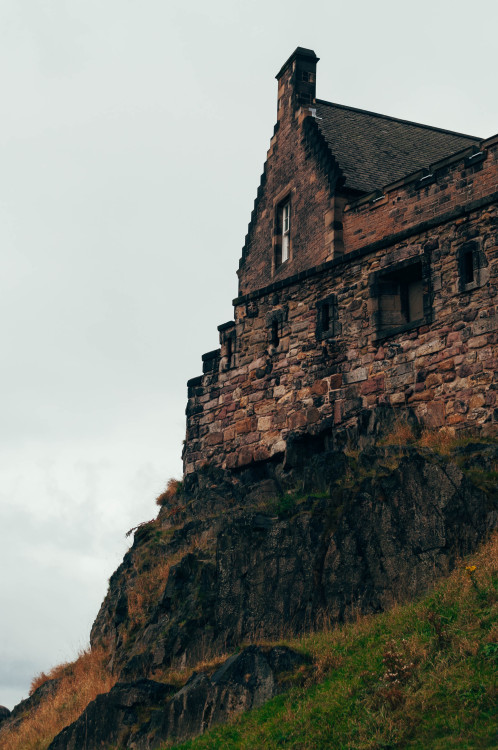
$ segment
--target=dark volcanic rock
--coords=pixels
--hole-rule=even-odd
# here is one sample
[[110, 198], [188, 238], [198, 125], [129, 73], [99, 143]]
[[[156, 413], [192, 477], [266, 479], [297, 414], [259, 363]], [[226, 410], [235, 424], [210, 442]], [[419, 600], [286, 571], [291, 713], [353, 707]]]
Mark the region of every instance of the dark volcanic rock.
[[79, 719], [60, 733], [53, 741], [48, 750], [94, 750], [112, 745], [137, 750], [150, 750], [159, 746], [167, 740], [182, 740], [202, 733], [214, 725], [225, 721], [231, 716], [261, 705], [283, 689], [278, 675], [290, 672], [307, 660], [288, 648], [276, 647], [268, 651], [252, 646], [229, 658], [211, 678], [204, 673], [194, 674], [184, 687], [172, 696], [170, 686], [144, 679], [132, 684], [119, 683], [106, 695], [102, 695], [90, 704]]
[[5, 707], [4, 706], [0, 706], [0, 723], [1, 723], [11, 716], [11, 711]]
[[100, 695], [89, 704], [77, 721], [67, 727], [57, 735], [50, 745], [48, 750], [89, 750], [96, 748], [113, 746], [126, 747], [133, 730], [141, 723], [145, 711], [164, 705], [166, 699], [174, 690], [171, 686], [144, 679], [130, 684], [117, 683], [109, 693]]
[[[493, 497], [471, 482], [457, 464], [431, 453], [408, 448], [385, 447], [367, 449], [355, 459], [334, 451], [309, 456], [302, 450], [303, 463], [299, 465], [299, 451], [295, 451], [285, 466], [269, 463], [230, 477], [219, 471], [199, 475], [182, 512], [184, 520], [172, 533], [169, 550], [178, 556], [142, 630], [134, 630], [132, 644], [122, 648], [121, 635], [126, 625], [127, 578], [134, 565], [134, 555], [144, 554], [142, 537], [111, 581], [109, 592], [92, 630], [92, 644], [103, 643], [113, 655], [112, 666], [128, 682], [170, 665], [194, 664], [209, 654], [233, 649], [245, 640], [280, 637], [282, 633], [296, 633], [324, 622], [345, 620], [352, 612], [375, 612], [422, 592], [439, 576], [449, 573], [456, 559], [473, 551], [496, 523]], [[497, 446], [480, 450], [483, 471], [496, 460]], [[289, 487], [301, 487], [298, 498], [284, 494]], [[280, 488], [273, 500], [268, 499], [269, 487]], [[257, 497], [256, 506], [243, 502], [243, 497]], [[473, 463], [470, 451], [458, 459]], [[211, 513], [202, 515], [204, 496]], [[221, 486], [223, 499], [215, 514]]]

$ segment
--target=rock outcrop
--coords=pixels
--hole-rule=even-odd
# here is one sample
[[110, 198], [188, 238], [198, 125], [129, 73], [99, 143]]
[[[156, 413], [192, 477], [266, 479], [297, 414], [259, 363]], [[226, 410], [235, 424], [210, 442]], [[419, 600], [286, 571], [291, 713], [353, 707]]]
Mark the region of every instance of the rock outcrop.
[[[243, 646], [249, 642], [274, 641], [363, 613], [381, 612], [395, 602], [413, 598], [451, 570], [462, 556], [474, 551], [497, 524], [497, 441], [463, 444], [445, 455], [421, 446], [373, 444], [375, 440], [358, 434], [353, 441], [361, 450], [329, 444], [320, 436], [288, 442], [286, 455], [233, 473], [210, 467], [189, 476], [184, 484], [165, 496], [158, 518], [135, 529], [134, 543], [111, 579], [108, 592], [91, 631], [92, 647], [103, 648], [118, 684], [89, 704], [81, 716], [55, 737], [49, 750], [92, 750], [109, 747], [149, 750], [197, 735], [236, 714], [260, 705], [287, 687], [289, 674], [299, 677], [304, 657], [284, 647]], [[13, 726], [57, 687], [55, 679], [42, 685], [1, 724]], [[212, 675], [207, 668], [186, 679], [194, 667], [233, 653]], [[185, 671], [184, 686], [168, 669]]]
[[[287, 465], [269, 463], [232, 476], [220, 472], [200, 474], [174, 503], [161, 509], [158, 520], [138, 530], [134, 545], [110, 581], [110, 589], [92, 629], [91, 642], [108, 648], [111, 667], [126, 681], [149, 677], [170, 666], [194, 664], [207, 656], [237, 648], [243, 641], [279, 637], [330, 622], [344, 621], [353, 613], [379, 612], [397, 601], [415, 596], [452, 568], [456, 559], [473, 551], [496, 523], [493, 497], [477, 484], [466, 463], [473, 467], [480, 456], [482, 478], [498, 454], [497, 445], [476, 445], [450, 460], [429, 451], [412, 448], [370, 448], [353, 457], [337, 451], [307, 454], [304, 446]], [[172, 561], [151, 599], [145, 622], [132, 621], [133, 596], [142, 569], [150, 576], [164, 558]]]
[[79, 719], [61, 732], [50, 745], [49, 750], [88, 750], [101, 747], [115, 746], [137, 750], [152, 750], [162, 745], [165, 740], [182, 740], [197, 735], [239, 713], [261, 705], [283, 689], [287, 675], [306, 662], [304, 657], [287, 648], [277, 647], [267, 650], [252, 646], [231, 657], [210, 677], [204, 673], [194, 674], [181, 690], [175, 691], [172, 686], [145, 679], [130, 683], [119, 683], [107, 694], [98, 696], [86, 709]]

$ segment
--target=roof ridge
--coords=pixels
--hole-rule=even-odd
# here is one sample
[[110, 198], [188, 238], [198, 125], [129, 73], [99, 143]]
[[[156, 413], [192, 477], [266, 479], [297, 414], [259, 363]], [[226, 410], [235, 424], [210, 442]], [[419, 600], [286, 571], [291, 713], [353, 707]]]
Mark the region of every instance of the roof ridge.
[[356, 112], [404, 124], [429, 130], [470, 139], [474, 141], [479, 141], [484, 140], [480, 137], [470, 135], [447, 129], [407, 120], [362, 109], [327, 101], [317, 98], [316, 103]]

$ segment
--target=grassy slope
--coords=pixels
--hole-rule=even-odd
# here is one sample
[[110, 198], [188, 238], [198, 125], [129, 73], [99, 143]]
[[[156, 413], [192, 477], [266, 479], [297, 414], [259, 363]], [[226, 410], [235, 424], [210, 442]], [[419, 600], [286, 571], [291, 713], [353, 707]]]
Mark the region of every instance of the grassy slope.
[[[290, 645], [312, 655], [317, 666], [314, 674], [301, 674], [290, 691], [228, 725], [217, 728], [199, 738], [175, 747], [179, 749], [224, 748], [333, 748], [337, 750], [376, 750], [391, 748], [476, 750], [480, 748], [498, 748], [498, 734], [496, 677], [498, 664], [498, 537], [470, 560], [464, 561], [454, 573], [418, 602], [396, 607], [387, 613], [362, 618], [352, 624], [288, 641]], [[476, 565], [475, 571], [466, 567]]]

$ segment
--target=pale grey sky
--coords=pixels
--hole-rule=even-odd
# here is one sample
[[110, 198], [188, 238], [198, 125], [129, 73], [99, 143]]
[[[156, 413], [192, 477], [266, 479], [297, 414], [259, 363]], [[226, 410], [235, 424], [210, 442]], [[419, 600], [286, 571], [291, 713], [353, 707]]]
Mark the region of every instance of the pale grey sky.
[[27, 694], [32, 675], [74, 655], [84, 645], [111, 575], [127, 547], [126, 530], [156, 515], [154, 500], [170, 476], [180, 476], [187, 379], [201, 373], [201, 353], [217, 347], [217, 325], [231, 318], [238, 261], [275, 120], [277, 71], [297, 45], [313, 48], [319, 57], [317, 91], [320, 98], [485, 137], [498, 131], [496, 86], [498, 6], [494, 0], [438, 0], [361, 2], [200, 0], [0, 0], [0, 258], [0, 331], [2, 347], [0, 502], [0, 703], [10, 707]]

